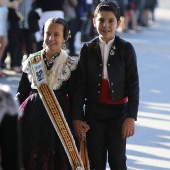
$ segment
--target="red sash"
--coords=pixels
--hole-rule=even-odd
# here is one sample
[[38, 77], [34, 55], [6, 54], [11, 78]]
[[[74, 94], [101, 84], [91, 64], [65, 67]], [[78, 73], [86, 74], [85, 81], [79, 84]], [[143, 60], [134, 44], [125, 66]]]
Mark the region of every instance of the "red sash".
[[113, 102], [111, 96], [109, 85], [109, 83], [107, 79], [102, 79], [101, 91], [99, 101], [100, 103], [111, 104], [123, 104], [128, 102], [128, 97], [126, 97], [116, 102]]

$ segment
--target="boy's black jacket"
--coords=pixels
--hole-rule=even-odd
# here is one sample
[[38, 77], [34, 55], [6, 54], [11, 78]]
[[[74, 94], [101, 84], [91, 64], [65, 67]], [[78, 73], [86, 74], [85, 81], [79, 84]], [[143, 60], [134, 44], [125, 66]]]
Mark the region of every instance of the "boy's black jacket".
[[[111, 48], [111, 50], [115, 48], [114, 53], [109, 52], [109, 56], [107, 66], [109, 81], [111, 97], [113, 102], [115, 102], [128, 96], [128, 104], [127, 117], [133, 117], [136, 121], [137, 117], [139, 98], [139, 82], [137, 64], [136, 54], [134, 49], [130, 42], [124, 40], [117, 36], [115, 36], [115, 40]], [[77, 71], [77, 84], [72, 102], [72, 113], [73, 119], [78, 119], [82, 120], [84, 113], [82, 106], [87, 102], [88, 103], [99, 104], [99, 100], [102, 78], [103, 64], [100, 49], [99, 42], [99, 38], [96, 38], [89, 42], [84, 44], [81, 50], [80, 57], [78, 64]]]

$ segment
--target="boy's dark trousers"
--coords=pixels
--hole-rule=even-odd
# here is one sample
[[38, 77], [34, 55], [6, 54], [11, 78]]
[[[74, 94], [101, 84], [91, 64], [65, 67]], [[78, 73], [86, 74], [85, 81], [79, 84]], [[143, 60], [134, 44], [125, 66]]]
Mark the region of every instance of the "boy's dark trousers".
[[125, 156], [126, 148], [126, 138], [122, 138], [122, 123], [124, 122], [125, 118], [125, 107], [121, 107], [121, 105], [118, 106], [118, 107], [106, 109], [96, 108], [95, 111], [90, 112], [86, 113], [86, 120], [89, 126], [90, 126], [90, 130], [87, 133], [87, 145], [90, 163], [90, 169], [93, 170], [104, 170], [106, 169], [106, 165], [107, 159], [108, 157], [108, 162], [111, 170], [127, 170], [126, 163], [126, 154]]

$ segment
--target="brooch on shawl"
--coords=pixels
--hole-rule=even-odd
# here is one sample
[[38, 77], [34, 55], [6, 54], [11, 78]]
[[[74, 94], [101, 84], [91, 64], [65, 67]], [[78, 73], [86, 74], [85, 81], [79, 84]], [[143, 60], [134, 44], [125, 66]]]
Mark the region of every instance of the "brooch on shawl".
[[114, 55], [115, 53], [116, 47], [114, 46], [112, 46], [110, 51], [110, 55]]

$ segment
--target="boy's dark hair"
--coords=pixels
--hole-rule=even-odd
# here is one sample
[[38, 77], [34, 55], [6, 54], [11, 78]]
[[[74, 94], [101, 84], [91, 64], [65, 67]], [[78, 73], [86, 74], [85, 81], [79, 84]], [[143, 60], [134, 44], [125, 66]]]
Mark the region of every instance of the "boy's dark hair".
[[70, 36], [69, 33], [68, 25], [64, 19], [60, 18], [51, 18], [49, 19], [45, 22], [45, 23], [42, 28], [42, 33], [44, 36], [44, 29], [46, 22], [55, 23], [57, 23], [63, 25], [64, 29], [64, 32], [63, 30], [64, 34], [63, 36], [65, 40], [68, 40], [69, 36]]
[[94, 18], [96, 18], [98, 13], [100, 13], [102, 11], [109, 11], [113, 12], [113, 13], [116, 17], [117, 21], [121, 20], [120, 19], [120, 9], [117, 3], [112, 1], [106, 1], [99, 3], [94, 12]]

